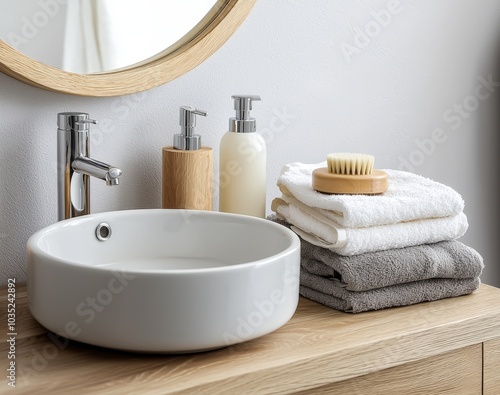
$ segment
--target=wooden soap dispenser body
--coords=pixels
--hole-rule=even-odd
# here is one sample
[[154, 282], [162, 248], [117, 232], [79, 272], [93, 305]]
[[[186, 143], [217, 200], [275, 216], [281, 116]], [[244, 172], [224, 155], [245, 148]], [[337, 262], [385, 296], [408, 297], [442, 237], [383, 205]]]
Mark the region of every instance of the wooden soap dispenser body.
[[162, 151], [162, 208], [175, 209], [212, 210], [213, 158], [213, 152], [212, 148], [201, 146], [201, 136], [193, 133], [196, 122], [196, 115], [207, 116], [206, 112], [184, 105], [180, 110], [180, 117], [181, 133], [174, 135], [174, 146], [164, 147]]

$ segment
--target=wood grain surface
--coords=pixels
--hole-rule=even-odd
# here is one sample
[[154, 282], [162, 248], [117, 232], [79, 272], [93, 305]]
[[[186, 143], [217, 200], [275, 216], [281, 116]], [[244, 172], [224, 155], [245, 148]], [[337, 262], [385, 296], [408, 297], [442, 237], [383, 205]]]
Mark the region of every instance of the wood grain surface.
[[162, 208], [169, 209], [181, 209], [212, 210], [213, 166], [213, 152], [212, 148], [203, 147], [197, 150], [178, 150], [171, 147], [165, 147], [162, 151]]
[[486, 341], [484, 344], [484, 395], [496, 395], [500, 394], [500, 337], [494, 340]]
[[[484, 285], [472, 295], [409, 306], [353, 315], [332, 310], [316, 303], [302, 298], [295, 316], [281, 329], [255, 340], [211, 352], [175, 356], [134, 354], [90, 346], [61, 338], [49, 333], [34, 320], [29, 312], [25, 287], [19, 285], [16, 291], [16, 357], [17, 379], [16, 394], [183, 394], [236, 394], [299, 393], [333, 384], [363, 376], [404, 365], [427, 359], [441, 366], [442, 356], [456, 351], [462, 360], [465, 353], [470, 353], [472, 366], [480, 365], [475, 345], [495, 339], [488, 355], [496, 355], [500, 336], [500, 290]], [[5, 289], [0, 295], [0, 320], [5, 329], [7, 300]], [[6, 330], [0, 332], [0, 345], [3, 364], [7, 365], [5, 356], [8, 349]], [[7, 387], [6, 375], [0, 377], [0, 393]], [[467, 365], [457, 361], [456, 369], [466, 369]]]
[[329, 173], [327, 168], [317, 168], [312, 173], [312, 187], [317, 191], [330, 194], [367, 194], [371, 195], [376, 194], [380, 194], [386, 191], [388, 186], [388, 177], [386, 173], [380, 170], [373, 170], [373, 173], [369, 175], [350, 175]]
[[299, 393], [303, 395], [312, 393], [324, 395], [346, 394], [415, 395], [482, 395], [482, 344], [477, 344], [436, 356], [388, 369], [318, 388]]

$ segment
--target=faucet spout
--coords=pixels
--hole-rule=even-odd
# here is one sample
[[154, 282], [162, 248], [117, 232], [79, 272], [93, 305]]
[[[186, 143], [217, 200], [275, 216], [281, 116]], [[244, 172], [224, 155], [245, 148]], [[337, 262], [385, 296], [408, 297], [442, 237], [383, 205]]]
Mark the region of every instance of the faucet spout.
[[79, 157], [74, 160], [73, 161], [71, 166], [74, 171], [79, 173], [88, 175], [96, 178], [104, 180], [108, 186], [119, 185], [119, 178], [122, 174], [122, 171], [118, 168], [114, 166], [89, 158], [85, 157]]

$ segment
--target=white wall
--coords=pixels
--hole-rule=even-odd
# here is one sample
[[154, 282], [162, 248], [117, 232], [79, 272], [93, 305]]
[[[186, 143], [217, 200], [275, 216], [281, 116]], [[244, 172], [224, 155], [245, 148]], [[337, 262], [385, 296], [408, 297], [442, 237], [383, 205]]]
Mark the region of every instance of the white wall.
[[[497, 149], [498, 145], [500, 93], [495, 85], [487, 98], [485, 89], [478, 92], [484, 99], [473, 99], [480, 78], [500, 80], [499, 44], [500, 2], [496, 0], [407, 0], [394, 8], [393, 1], [329, 0], [259, 0], [248, 19], [224, 47], [199, 67], [171, 83], [144, 93], [118, 98], [81, 98], [47, 92], [26, 85], [0, 74], [0, 283], [13, 276], [25, 280], [25, 243], [30, 234], [56, 220], [56, 113], [62, 111], [86, 111], [103, 123], [94, 129], [93, 156], [121, 167], [125, 171], [121, 186], [110, 188], [93, 179], [92, 211], [160, 207], [161, 146], [171, 144], [173, 134], [178, 132], [178, 106], [193, 105], [208, 111], [209, 117], [198, 122], [204, 143], [216, 149], [216, 166], [219, 140], [227, 128], [227, 118], [233, 114], [230, 94], [241, 93], [260, 94], [264, 101], [256, 104], [254, 114], [268, 141], [268, 204], [278, 192], [275, 183], [281, 165], [293, 161], [320, 162], [328, 152], [351, 151], [374, 153], [378, 167], [399, 167], [408, 160], [414, 171], [452, 186], [463, 195], [470, 224], [469, 231], [462, 241], [476, 248], [485, 258], [484, 282], [500, 286], [500, 264], [497, 251], [499, 211], [496, 192], [499, 186]], [[373, 37], [347, 59], [346, 48], [353, 51], [357, 29], [366, 28]], [[423, 146], [426, 153], [418, 153], [417, 143], [432, 137], [436, 128], [441, 128], [440, 142]], [[466, 101], [461, 117], [444, 119], [443, 114]], [[395, 13], [380, 25], [373, 13], [390, 9]]]

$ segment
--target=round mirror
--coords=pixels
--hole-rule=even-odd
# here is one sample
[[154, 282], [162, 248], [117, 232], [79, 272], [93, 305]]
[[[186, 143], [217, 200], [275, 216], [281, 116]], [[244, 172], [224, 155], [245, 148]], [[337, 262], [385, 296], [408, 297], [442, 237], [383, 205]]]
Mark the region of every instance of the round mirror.
[[0, 71], [29, 84], [54, 91], [87, 96], [112, 96], [132, 93], [152, 88], [167, 82], [194, 68], [219, 48], [238, 27], [251, 10], [255, 0], [187, 0], [177, 1], [151, 0], [40, 0], [7, 0], [0, 15]]

